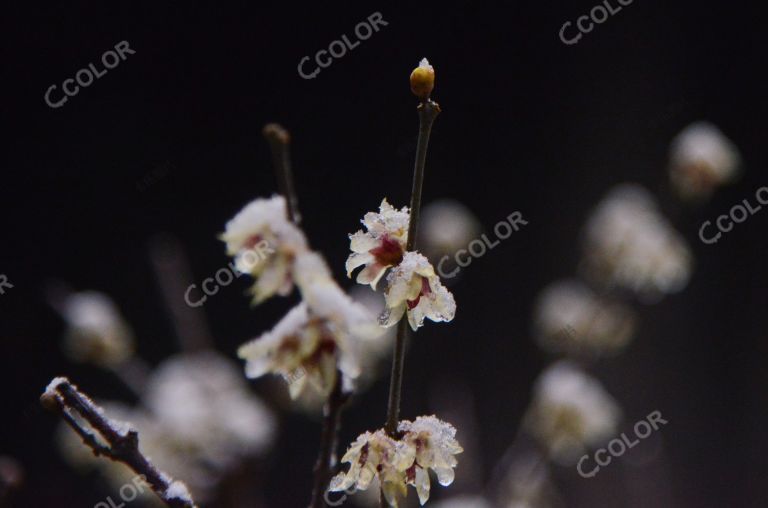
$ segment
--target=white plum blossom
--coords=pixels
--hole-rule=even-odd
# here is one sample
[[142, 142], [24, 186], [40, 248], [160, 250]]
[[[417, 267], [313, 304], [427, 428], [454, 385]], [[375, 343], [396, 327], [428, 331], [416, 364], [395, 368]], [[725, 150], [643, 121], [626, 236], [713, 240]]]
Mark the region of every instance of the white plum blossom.
[[577, 355], [586, 353], [595, 355], [616, 353], [625, 347], [631, 339], [635, 329], [635, 314], [630, 308], [620, 302], [596, 295], [589, 287], [577, 280], [563, 280], [550, 285], [542, 291], [536, 304], [534, 322], [537, 343], [545, 350], [554, 353], [563, 353]]
[[96, 291], [85, 291], [70, 294], [62, 301], [61, 312], [68, 326], [64, 342], [64, 350], [70, 358], [79, 362], [88, 362], [105, 367], [114, 367], [129, 359], [134, 352], [134, 336], [112, 300], [104, 294]]
[[387, 269], [400, 263], [404, 254], [407, 240], [410, 216], [408, 206], [399, 210], [391, 206], [385, 198], [381, 204], [379, 213], [367, 212], [362, 221], [366, 228], [366, 232], [360, 230], [349, 236], [351, 253], [346, 262], [347, 276], [351, 277], [354, 270], [361, 266], [365, 267], [359, 272], [356, 281], [361, 284], [370, 284], [373, 290]]
[[588, 221], [585, 230], [584, 255], [582, 265], [589, 278], [606, 287], [618, 286], [629, 290], [648, 300], [658, 299], [662, 295], [679, 291], [687, 284], [691, 272], [692, 256], [689, 248], [683, 239], [660, 213], [653, 198], [643, 187], [633, 184], [624, 184], [615, 187], [597, 207]]
[[428, 500], [430, 489], [429, 469], [433, 470], [437, 474], [438, 482], [443, 486], [449, 486], [454, 480], [454, 469], [458, 462], [454, 456], [464, 451], [455, 438], [456, 430], [451, 424], [442, 421], [433, 416], [422, 416], [413, 421], [401, 421], [398, 426], [398, 432], [402, 433], [401, 441], [415, 449], [415, 461], [411, 469], [406, 472], [410, 484], [415, 485], [422, 506]]
[[447, 486], [453, 482], [454, 476], [453, 468], [457, 465], [455, 455], [464, 451], [455, 438], [455, 427], [432, 416], [419, 417], [414, 421], [401, 421], [398, 426], [398, 436], [394, 438], [387, 435], [383, 429], [362, 434], [352, 444], [342, 458], [342, 462], [350, 464], [348, 471], [340, 473], [331, 480], [330, 491], [345, 491], [353, 487], [360, 492], [366, 490], [373, 484], [378, 483], [389, 505], [397, 508], [399, 499], [407, 494], [407, 485], [415, 486], [421, 505], [428, 501], [430, 489], [429, 469], [434, 470], [441, 485]]
[[738, 174], [741, 157], [737, 148], [717, 127], [708, 122], [699, 121], [691, 124], [681, 131], [672, 142], [670, 150], [670, 178], [672, 185], [681, 197], [688, 199], [706, 199], [719, 186], [733, 181]]
[[415, 449], [390, 437], [382, 430], [378, 430], [372, 433], [366, 432], [358, 437], [351, 445], [340, 461], [351, 464], [349, 470], [338, 474], [331, 481], [329, 490], [336, 492], [347, 490], [354, 486], [356, 490], [363, 491], [368, 489], [373, 479], [377, 478], [386, 499], [389, 504], [394, 507], [398, 507], [398, 497], [405, 497], [407, 489], [405, 471], [412, 466], [415, 456]]
[[387, 277], [388, 286], [385, 293], [386, 309], [380, 317], [380, 322], [383, 326], [388, 327], [395, 325], [406, 312], [410, 326], [415, 331], [422, 325], [425, 318], [437, 322], [450, 321], [454, 318], [456, 307], [453, 295], [443, 286], [427, 258], [417, 252], [406, 252], [403, 257], [402, 262], [393, 269]]
[[246, 205], [237, 215], [226, 224], [225, 231], [220, 238], [226, 243], [227, 255], [234, 256], [236, 269], [255, 278], [256, 282], [251, 290], [256, 305], [276, 294], [287, 296], [293, 290], [293, 264], [296, 256], [307, 250], [307, 242], [302, 231], [288, 219], [285, 199], [281, 196], [274, 196], [269, 199], [259, 198]]
[[[308, 386], [325, 398], [334, 387], [338, 370], [342, 375], [343, 388], [347, 391], [353, 390], [355, 380], [360, 374], [361, 342], [377, 337], [381, 332], [374, 319], [363, 306], [355, 302], [330, 279], [321, 276], [313, 279], [308, 272], [298, 277], [304, 301], [295, 307], [270, 331], [240, 347], [237, 354], [246, 361], [246, 375], [250, 378], [256, 378], [268, 373], [280, 374], [287, 380], [291, 399], [297, 399]], [[325, 266], [321, 259], [315, 255], [298, 262], [296, 267], [308, 268], [312, 266], [320, 268]]]
[[568, 361], [562, 360], [548, 367], [535, 383], [533, 399], [524, 420], [525, 428], [549, 451], [551, 458], [566, 464], [572, 463], [586, 448], [599, 443], [615, 434], [621, 412], [613, 398], [607, 393], [599, 382]]

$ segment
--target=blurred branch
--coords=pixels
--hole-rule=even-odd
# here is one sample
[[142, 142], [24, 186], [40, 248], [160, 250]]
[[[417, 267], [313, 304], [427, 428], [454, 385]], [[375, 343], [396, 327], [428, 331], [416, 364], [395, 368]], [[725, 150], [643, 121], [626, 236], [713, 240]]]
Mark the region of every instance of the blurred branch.
[[276, 123], [270, 123], [264, 126], [262, 133], [270, 145], [273, 159], [273, 163], [277, 179], [280, 192], [285, 198], [287, 203], [287, 210], [289, 219], [297, 225], [301, 222], [301, 216], [298, 209], [297, 197], [293, 183], [293, 176], [290, 158], [290, 135], [288, 131], [280, 125]]
[[342, 392], [342, 373], [337, 371], [336, 381], [333, 390], [324, 406], [324, 424], [322, 429], [320, 451], [314, 469], [315, 476], [314, 481], [311, 508], [321, 508], [325, 506], [324, 497], [330, 478], [331, 469], [335, 464], [335, 453], [342, 409], [349, 399], [349, 395]]
[[[140, 451], [138, 433], [127, 425], [109, 419], [104, 413], [103, 409], [99, 407], [86, 395], [81, 392], [65, 378], [56, 378], [48, 386], [41, 399], [43, 406], [58, 413], [64, 420], [81, 438], [84, 444], [90, 448], [96, 456], [105, 456], [114, 461], [123, 463], [142, 476], [162, 501], [172, 508], [195, 508], [194, 502], [189, 494], [185, 485], [174, 480], [169, 476], [156, 468]], [[75, 414], [80, 416], [91, 428], [87, 428], [79, 421]], [[98, 437], [103, 437], [104, 443]]]
[[213, 347], [213, 343], [205, 317], [202, 310], [185, 304], [182, 296], [186, 288], [185, 281], [193, 280], [187, 257], [181, 244], [175, 238], [167, 237], [154, 239], [150, 243], [149, 251], [151, 262], [158, 280], [165, 303], [170, 312], [175, 330], [182, 349], [187, 352], [196, 351]]

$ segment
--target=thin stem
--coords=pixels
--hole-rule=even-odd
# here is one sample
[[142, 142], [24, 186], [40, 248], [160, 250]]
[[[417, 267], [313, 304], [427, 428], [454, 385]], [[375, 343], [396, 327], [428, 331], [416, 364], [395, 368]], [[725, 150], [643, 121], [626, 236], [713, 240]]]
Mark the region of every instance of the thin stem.
[[[441, 110], [438, 104], [428, 99], [419, 105], [418, 110], [420, 125], [414, 170], [410, 209], [410, 217], [406, 251], [413, 251], [415, 247], [419, 221], [426, 157], [431, 130], [435, 119]], [[397, 336], [395, 342], [388, 404], [387, 419], [385, 430], [391, 436], [395, 436], [399, 419], [405, 354], [405, 345], [409, 331], [407, 316], [404, 315], [398, 325]]]
[[170, 313], [179, 344], [183, 352], [193, 352], [213, 348], [213, 342], [205, 316], [202, 310], [183, 303], [181, 296], [185, 292], [187, 282], [193, 279], [188, 258], [180, 242], [172, 237], [158, 237], [151, 241], [149, 247], [149, 255], [152, 266], [155, 272], [164, 301]]
[[[179, 495], [175, 490], [185, 491], [187, 487], [170, 489], [176, 484], [171, 477], [158, 469], [140, 452], [138, 433], [134, 430], [111, 420], [105, 415], [102, 409], [94, 404], [89, 397], [81, 392], [65, 378], [56, 378], [40, 399], [44, 406], [57, 412], [93, 452], [97, 456], [101, 455], [125, 464], [142, 477], [159, 497], [171, 508], [195, 508], [195, 502], [187, 495]], [[84, 427], [75, 416], [76, 412], [91, 428]], [[103, 439], [103, 444], [99, 437]]]
[[265, 126], [262, 132], [264, 136], [269, 143], [271, 150], [273, 159], [273, 163], [277, 178], [280, 192], [285, 198], [287, 202], [287, 210], [289, 219], [297, 225], [301, 222], [301, 218], [298, 208], [298, 202], [297, 197], [293, 183], [293, 177], [290, 158], [290, 133], [280, 125], [275, 123], [270, 123]]
[[314, 469], [314, 479], [312, 500], [309, 508], [321, 508], [325, 506], [325, 494], [331, 474], [331, 469], [335, 464], [335, 452], [341, 419], [341, 412], [349, 398], [348, 394], [343, 393], [342, 388], [341, 372], [337, 371], [336, 382], [327, 402], [324, 407], [324, 422], [321, 434], [321, 442], [318, 457]]
[[[330, 478], [330, 473], [335, 461], [335, 452], [343, 408], [350, 397], [342, 391], [342, 373], [337, 370], [335, 383], [332, 391], [324, 406], [324, 415], [320, 447], [314, 469], [314, 477], [312, 497], [309, 508], [322, 508], [326, 506], [325, 499], [325, 494]], [[264, 126], [263, 133], [270, 145], [281, 194], [286, 198], [289, 219], [298, 226], [301, 220], [301, 216], [298, 207], [298, 200], [294, 189], [289, 150], [290, 138], [288, 131], [278, 124], [272, 123]]]

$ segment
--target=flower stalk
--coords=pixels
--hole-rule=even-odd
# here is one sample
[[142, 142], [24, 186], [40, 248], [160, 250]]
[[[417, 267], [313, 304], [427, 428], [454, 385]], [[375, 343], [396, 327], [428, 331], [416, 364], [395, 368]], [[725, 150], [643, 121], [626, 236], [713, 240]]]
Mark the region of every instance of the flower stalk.
[[[413, 251], [415, 247], [418, 228], [427, 151], [431, 132], [434, 121], [441, 110], [438, 104], [425, 95], [418, 107], [418, 112], [420, 124], [414, 170], [410, 208], [410, 215], [406, 251]], [[408, 335], [408, 320], [404, 318], [398, 324], [397, 334], [394, 349], [385, 431], [393, 438], [396, 434], [400, 411], [405, 353], [405, 345]]]
[[285, 198], [287, 202], [288, 218], [297, 225], [301, 223], [301, 218], [298, 208], [298, 202], [293, 183], [293, 176], [290, 155], [290, 135], [288, 131], [280, 125], [276, 123], [271, 123], [264, 126], [262, 133], [270, 145], [274, 167], [278, 181], [278, 185], [280, 192]]

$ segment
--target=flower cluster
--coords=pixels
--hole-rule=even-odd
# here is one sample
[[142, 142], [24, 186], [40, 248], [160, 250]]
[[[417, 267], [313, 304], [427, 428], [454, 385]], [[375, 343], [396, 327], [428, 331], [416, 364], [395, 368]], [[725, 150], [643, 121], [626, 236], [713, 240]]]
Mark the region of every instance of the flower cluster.
[[454, 469], [458, 463], [454, 456], [464, 451], [455, 438], [456, 431], [453, 426], [432, 416], [422, 416], [413, 421], [401, 421], [398, 426], [398, 438], [389, 437], [383, 429], [362, 434], [354, 441], [342, 458], [342, 462], [351, 464], [349, 470], [338, 474], [331, 482], [330, 490], [338, 492], [354, 487], [358, 490], [367, 490], [374, 478], [378, 480], [387, 502], [394, 507], [398, 507], [398, 498], [407, 495], [407, 485], [415, 486], [421, 505], [428, 501], [430, 490], [429, 470], [433, 470], [442, 486], [450, 485], [454, 479]]
[[409, 213], [406, 207], [400, 210], [394, 208], [384, 199], [381, 204], [379, 213], [371, 212], [367, 213], [362, 222], [366, 226], [367, 232], [359, 231], [349, 236], [352, 253], [349, 257], [346, 264], [349, 277], [357, 267], [366, 266], [357, 276], [357, 282], [370, 285], [375, 289], [377, 284], [387, 269], [392, 268], [387, 276], [387, 288], [385, 292], [386, 308], [380, 317], [380, 323], [386, 327], [394, 326], [406, 312], [411, 328], [416, 331], [422, 325], [425, 317], [437, 322], [452, 320], [455, 314], [456, 306], [453, 296], [442, 284], [434, 269], [426, 257], [416, 251], [406, 251], [409, 217]]
[[288, 383], [290, 396], [295, 400], [308, 386], [324, 397], [328, 396], [335, 384], [338, 370], [342, 375], [343, 387], [348, 391], [353, 388], [354, 381], [360, 374], [360, 359], [361, 349], [359, 339], [375, 339], [381, 332], [366, 309], [343, 292], [332, 279], [325, 263], [317, 253], [307, 252], [296, 257], [293, 269], [296, 281], [302, 293], [303, 301], [295, 307], [270, 331], [240, 347], [237, 355], [246, 360], [246, 375], [252, 379], [268, 373], [281, 374]]
[[308, 250], [307, 242], [302, 231], [288, 220], [285, 198], [281, 196], [274, 196], [269, 199], [259, 198], [250, 203], [226, 224], [225, 232], [220, 237], [226, 244], [227, 254], [235, 257], [235, 267], [242, 273], [249, 274], [257, 280], [251, 290], [256, 304], [260, 303], [276, 294], [286, 296], [291, 293], [294, 285], [293, 261], [297, 255]]

